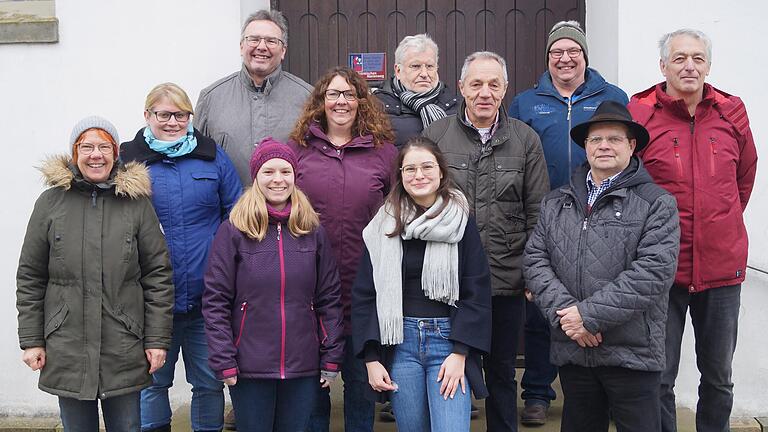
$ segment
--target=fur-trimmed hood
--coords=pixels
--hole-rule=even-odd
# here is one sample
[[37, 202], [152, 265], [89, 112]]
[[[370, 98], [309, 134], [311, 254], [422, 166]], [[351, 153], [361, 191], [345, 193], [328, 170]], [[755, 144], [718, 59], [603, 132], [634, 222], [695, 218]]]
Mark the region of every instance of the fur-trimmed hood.
[[[132, 162], [125, 164], [115, 161], [117, 168], [115, 173], [108, 181], [114, 188], [115, 196], [126, 197], [133, 199], [151, 196], [151, 182], [149, 172], [144, 163]], [[62, 188], [66, 190], [70, 189], [75, 182], [82, 179], [81, 175], [75, 173], [70, 167], [73, 163], [72, 158], [65, 155], [57, 155], [45, 159], [39, 169], [47, 186]]]

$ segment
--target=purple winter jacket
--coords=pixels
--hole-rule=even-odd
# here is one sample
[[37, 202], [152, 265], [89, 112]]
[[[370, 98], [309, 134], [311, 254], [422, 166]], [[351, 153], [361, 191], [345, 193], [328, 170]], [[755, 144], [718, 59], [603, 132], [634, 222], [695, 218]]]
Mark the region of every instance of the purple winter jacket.
[[372, 135], [358, 136], [337, 150], [317, 123], [312, 123], [305, 139], [306, 147], [290, 140], [289, 144], [297, 155], [298, 164], [296, 184], [308, 197], [327, 232], [338, 264], [341, 281], [341, 294], [344, 311], [344, 334], [351, 335], [350, 321], [351, 290], [363, 248], [362, 231], [376, 213], [391, 189], [397, 148], [389, 141], [379, 148], [375, 148]]
[[219, 379], [235, 376], [260, 379], [287, 379], [318, 375], [320, 370], [338, 371], [343, 358], [344, 347], [339, 277], [335, 260], [326, 234], [322, 227], [297, 238], [290, 233], [286, 223], [270, 223], [266, 236], [262, 241], [252, 240], [226, 220], [219, 228], [213, 242], [204, 279], [203, 309], [209, 353], [209, 365]]

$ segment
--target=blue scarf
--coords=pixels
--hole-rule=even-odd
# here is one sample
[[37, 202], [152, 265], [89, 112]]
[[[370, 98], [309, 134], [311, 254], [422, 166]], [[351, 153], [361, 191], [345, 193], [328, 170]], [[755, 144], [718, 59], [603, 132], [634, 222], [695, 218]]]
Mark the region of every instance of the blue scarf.
[[190, 120], [188, 126], [186, 135], [175, 141], [164, 141], [156, 139], [149, 126], [145, 127], [144, 134], [145, 141], [151, 149], [168, 157], [173, 158], [183, 156], [192, 152], [197, 147], [197, 140], [194, 135], [194, 130], [192, 122]]

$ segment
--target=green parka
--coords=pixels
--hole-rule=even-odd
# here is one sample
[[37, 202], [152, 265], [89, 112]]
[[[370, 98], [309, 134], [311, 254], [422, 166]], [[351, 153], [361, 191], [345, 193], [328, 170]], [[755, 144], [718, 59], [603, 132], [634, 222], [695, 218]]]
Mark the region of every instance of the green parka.
[[21, 348], [45, 347], [46, 361], [39, 378], [39, 389], [56, 395], [83, 400], [103, 399], [141, 390], [152, 382], [144, 349], [153, 348], [168, 349], [171, 341], [173, 289], [170, 264], [163, 234], [150, 200], [151, 184], [147, 169], [141, 164], [131, 163], [118, 167], [106, 184], [96, 185], [86, 182], [72, 165], [71, 157], [61, 156], [48, 159], [40, 169], [49, 188], [38, 198], [29, 222], [21, 252], [17, 276], [18, 334]]

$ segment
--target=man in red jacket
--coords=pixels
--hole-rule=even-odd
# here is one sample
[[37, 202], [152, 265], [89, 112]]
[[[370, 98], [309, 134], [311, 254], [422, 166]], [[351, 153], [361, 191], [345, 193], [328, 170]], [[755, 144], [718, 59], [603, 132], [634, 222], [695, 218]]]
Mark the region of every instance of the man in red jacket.
[[640, 154], [655, 182], [676, 196], [679, 210], [681, 234], [679, 262], [674, 284], [670, 292], [666, 340], [666, 368], [662, 376], [662, 431], [676, 431], [674, 384], [678, 370], [686, 311], [689, 309], [694, 330], [697, 365], [701, 376], [696, 418], [697, 431], [727, 431], [733, 401], [732, 360], [736, 344], [741, 284], [745, 278], [748, 239], [743, 217], [752, 189], [756, 173], [757, 155], [745, 107], [740, 99], [705, 83], [711, 64], [711, 40], [698, 30], [682, 29], [663, 36], [659, 42], [661, 71], [667, 80], [633, 96], [628, 107], [635, 120], [645, 126], [651, 137], [650, 143]]

